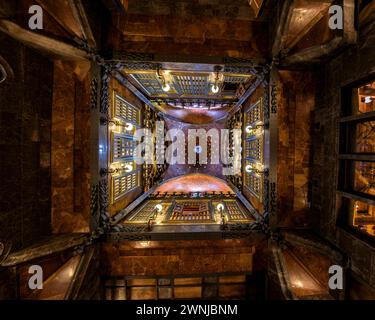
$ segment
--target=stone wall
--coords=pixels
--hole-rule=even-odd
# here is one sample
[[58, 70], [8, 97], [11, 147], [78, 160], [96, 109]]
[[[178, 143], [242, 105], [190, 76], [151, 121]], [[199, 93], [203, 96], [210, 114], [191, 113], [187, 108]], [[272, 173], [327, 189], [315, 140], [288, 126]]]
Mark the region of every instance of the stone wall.
[[169, 275], [186, 275], [237, 272], [251, 272], [253, 268], [252, 258], [254, 251], [254, 242], [243, 240], [225, 240], [216, 241], [202, 240], [188, 241], [162, 241], [164, 242], [147, 241], [129, 242], [116, 245], [108, 243], [103, 246], [102, 259], [102, 273], [107, 276], [146, 276]]
[[1, 163], [0, 167], [2, 179], [0, 185], [0, 239], [7, 239], [13, 242], [13, 251], [29, 245], [38, 239], [49, 234], [51, 229], [50, 213], [51, 209], [51, 119], [53, 68], [53, 63], [47, 58], [34, 51], [27, 48], [4, 35], [0, 33], [0, 55], [8, 62], [14, 73], [14, 79], [0, 83], [0, 106], [1, 110], [0, 123]]
[[321, 234], [330, 241], [341, 249], [351, 260], [350, 268], [359, 279], [375, 288], [375, 250], [373, 246], [359, 239], [348, 229], [337, 224], [339, 219], [337, 202], [338, 160], [339, 130], [338, 121], [341, 110], [341, 88], [346, 85], [372, 75], [375, 76], [375, 45], [374, 28], [371, 29], [360, 29], [360, 36], [358, 45], [348, 48], [338, 56], [327, 63], [319, 70], [319, 79], [317, 91], [317, 101], [315, 114], [313, 138], [313, 179], [312, 208], [313, 214], [319, 217]]
[[317, 225], [317, 220], [310, 212], [309, 184], [311, 177], [311, 167], [312, 143], [311, 138], [313, 113], [315, 106], [315, 92], [314, 75], [309, 72], [285, 71], [279, 71], [278, 92], [279, 101], [278, 106], [278, 144], [277, 159], [278, 163], [277, 172], [277, 190], [278, 194], [277, 203], [277, 225], [280, 227], [295, 227], [312, 228]]
[[52, 201], [52, 224], [54, 233], [79, 232], [88, 232], [90, 227], [90, 215], [89, 211], [90, 205], [90, 136], [90, 63], [86, 62], [79, 63], [56, 61], [54, 65], [54, 71], [52, 125]]

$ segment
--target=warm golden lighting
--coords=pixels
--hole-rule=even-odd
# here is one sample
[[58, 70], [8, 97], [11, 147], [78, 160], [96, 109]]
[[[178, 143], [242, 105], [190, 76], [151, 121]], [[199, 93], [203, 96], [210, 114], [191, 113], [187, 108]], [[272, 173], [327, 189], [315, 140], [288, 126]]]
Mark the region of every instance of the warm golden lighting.
[[161, 204], [157, 204], [155, 207], [155, 209], [156, 209], [158, 213], [162, 212], [163, 207], [162, 206]]
[[224, 210], [224, 205], [221, 203], [217, 205], [217, 210], [220, 212]]
[[164, 83], [166, 84], [163, 84], [162, 89], [164, 92], [169, 92], [171, 88], [169, 84], [168, 83]]
[[133, 166], [128, 164], [128, 165], [125, 166], [125, 171], [128, 173], [132, 171], [133, 171]]
[[359, 201], [356, 201], [354, 207], [352, 219], [352, 225], [357, 228], [358, 228], [358, 230], [367, 234], [371, 236], [375, 236], [375, 206], [373, 206], [367, 203]]
[[211, 86], [211, 91], [215, 94], [219, 92], [219, 86], [216, 84], [215, 84]]
[[145, 248], [150, 246], [150, 241], [142, 241], [139, 243], [141, 247]]
[[125, 128], [126, 131], [132, 131], [134, 127], [133, 124], [129, 123], [126, 123]]
[[247, 170], [245, 171], [249, 173], [253, 171], [253, 167], [251, 165], [247, 165], [245, 169]]

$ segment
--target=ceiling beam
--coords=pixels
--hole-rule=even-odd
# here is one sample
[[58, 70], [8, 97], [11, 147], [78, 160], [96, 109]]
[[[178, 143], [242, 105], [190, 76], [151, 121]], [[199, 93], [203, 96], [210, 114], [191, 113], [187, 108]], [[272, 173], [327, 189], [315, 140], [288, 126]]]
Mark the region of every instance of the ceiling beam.
[[337, 50], [341, 46], [343, 42], [343, 38], [336, 38], [331, 40], [328, 44], [320, 45], [305, 49], [292, 55], [288, 56], [282, 61], [281, 66], [287, 66], [299, 63], [305, 63], [318, 62], [321, 57], [330, 55]]
[[68, 33], [71, 38], [74, 39], [74, 37], [78, 37], [79, 35], [76, 34], [73, 30], [69, 24], [63, 22], [56, 12], [49, 7], [48, 6], [43, 0], [35, 0], [42, 8], [44, 10], [48, 13], [63, 30]]
[[158, 185], [154, 185], [151, 189], [144, 193], [135, 200], [124, 209], [116, 214], [111, 218], [111, 225], [115, 225], [119, 223], [132, 211], [138, 206], [145, 200], [156, 190], [157, 186]]
[[279, 19], [279, 23], [277, 25], [276, 33], [274, 41], [272, 48], [272, 57], [276, 57], [283, 49], [285, 36], [288, 30], [292, 15], [292, 14], [294, 7], [294, 0], [285, 0], [283, 4], [281, 14]]
[[258, 18], [261, 12], [263, 6], [265, 2], [265, 0], [248, 0], [250, 5], [254, 11], [256, 19], [257, 18]]
[[308, 23], [294, 38], [289, 44], [288, 42], [287, 48], [283, 48], [283, 54], [285, 54], [295, 47], [308, 32], [324, 17], [324, 13], [321, 11], [317, 13]]
[[265, 78], [265, 74], [264, 72], [258, 75], [257, 76], [256, 81], [252, 84], [240, 98], [237, 102], [230, 110], [228, 113], [228, 117], [229, 117], [235, 114], [239, 109], [246, 101], [255, 91], [263, 82]]
[[355, 23], [356, 15], [356, 0], [343, 0], [344, 25], [343, 34], [344, 41], [348, 44], [354, 44], [357, 42], [357, 38], [358, 34], [355, 26], [356, 22]]
[[321, 61], [321, 59], [326, 58], [332, 55], [340, 49], [347, 45], [355, 44], [357, 40], [357, 32], [355, 28], [355, 4], [354, 0], [342, 0], [343, 11], [344, 15], [344, 26], [343, 30], [339, 30], [341, 34], [332, 39], [328, 44], [319, 45], [309, 48], [300, 51], [292, 55], [286, 56], [280, 64], [284, 67], [288, 67], [292, 65], [304, 63], [317, 63]]
[[98, 246], [92, 246], [87, 248], [81, 257], [79, 263], [70, 283], [64, 298], [64, 300], [76, 300], [79, 298], [79, 294], [85, 284], [85, 280], [88, 275], [88, 271], [90, 270], [90, 267], [94, 260], [97, 259], [99, 252]]
[[256, 220], [258, 222], [262, 222], [263, 220], [263, 218], [251, 204], [243, 195], [242, 193], [231, 181], [227, 180], [227, 182], [229, 186], [235, 193], [237, 197], [242, 203], [250, 213]]
[[72, 10], [75, 18], [78, 23], [83, 34], [90, 48], [96, 48], [96, 42], [90, 25], [86, 11], [81, 0], [69, 0], [69, 3]]
[[55, 235], [48, 238], [32, 246], [10, 254], [1, 264], [1, 267], [10, 267], [30, 261], [53, 254], [61, 252], [74, 247], [78, 247], [86, 243], [89, 238], [89, 234], [78, 233], [73, 234], [67, 234]]
[[43, 51], [46, 53], [59, 58], [73, 60], [85, 60], [90, 58], [88, 53], [74, 46], [58, 40], [53, 39], [49, 37], [24, 29], [18, 25], [13, 22], [4, 19], [0, 19], [0, 30], [15, 39], [32, 48]]
[[131, 83], [127, 77], [123, 75], [120, 71], [116, 70], [112, 72], [112, 74], [123, 86], [127, 88], [136, 96], [147, 105], [154, 111], [158, 113], [161, 110], [157, 110], [150, 100], [139, 90]]

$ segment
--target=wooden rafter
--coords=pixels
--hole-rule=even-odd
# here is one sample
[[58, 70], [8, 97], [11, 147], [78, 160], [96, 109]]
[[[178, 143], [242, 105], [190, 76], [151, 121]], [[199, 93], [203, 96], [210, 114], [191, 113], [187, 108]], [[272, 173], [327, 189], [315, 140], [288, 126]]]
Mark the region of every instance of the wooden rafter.
[[292, 13], [294, 6], [294, 0], [285, 0], [282, 9], [275, 37], [274, 42], [272, 49], [272, 56], [275, 57], [282, 51], [284, 45], [284, 41], [292, 15]]
[[25, 263], [33, 260], [53, 254], [65, 251], [65, 250], [84, 245], [87, 240], [89, 236], [86, 234], [81, 234], [77, 233], [75, 234], [66, 234], [56, 235], [42, 241], [32, 246], [10, 254], [1, 264], [1, 267], [10, 267]]
[[69, 3], [71, 8], [73, 12], [73, 14], [80, 27], [82, 33], [89, 46], [92, 48], [96, 48], [96, 43], [86, 12], [81, 0], [69, 0]]
[[[329, 56], [335, 52], [340, 48], [346, 45], [353, 44], [357, 41], [357, 32], [355, 29], [355, 0], [342, 0], [342, 5], [344, 13], [344, 27], [337, 36], [328, 43], [311, 47], [300, 51], [292, 55], [286, 56], [283, 60], [281, 65], [286, 66], [302, 63], [312, 63], [319, 62], [321, 58]], [[316, 19], [320, 18], [317, 15]]]
[[301, 30], [300, 31], [288, 45], [287, 48], [285, 48], [283, 53], [289, 52], [290, 50], [294, 48], [297, 44], [319, 21], [324, 17], [324, 13], [321, 11], [320, 11], [311, 19], [305, 27]]
[[50, 9], [46, 3], [41, 0], [36, 0], [36, 3], [42, 7], [55, 21], [63, 30], [69, 34], [72, 38], [73, 39], [78, 36], [74, 30], [66, 23], [64, 23], [61, 19], [54, 11]]
[[247, 0], [249, 1], [249, 5], [253, 8], [255, 15], [255, 17], [258, 17], [265, 2], [265, 0]]
[[4, 19], [0, 19], [0, 31], [5, 33], [28, 46], [45, 52], [51, 55], [61, 58], [65, 59], [80, 60], [88, 59], [89, 57], [88, 53], [82, 50], [64, 42], [56, 40], [46, 36], [38, 34], [34, 32], [24, 29], [18, 25], [13, 22]]

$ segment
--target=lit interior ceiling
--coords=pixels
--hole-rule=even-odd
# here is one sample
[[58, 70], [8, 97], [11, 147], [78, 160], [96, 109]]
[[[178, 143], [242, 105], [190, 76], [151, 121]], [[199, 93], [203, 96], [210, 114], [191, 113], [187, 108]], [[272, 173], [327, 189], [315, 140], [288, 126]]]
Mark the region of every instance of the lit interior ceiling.
[[175, 108], [165, 104], [158, 107], [164, 113], [177, 120], [187, 123], [199, 125], [210, 124], [208, 123], [216, 122], [227, 117], [229, 108], [223, 108], [215, 110], [199, 109], [200, 108], [194, 109], [185, 109]]
[[236, 102], [243, 92], [252, 82], [255, 76], [251, 74], [234, 73], [226, 71], [224, 65], [194, 64], [168, 63], [164, 63], [153, 69], [143, 69], [139, 70], [125, 68], [124, 72], [132, 79], [134, 84], [146, 94], [154, 105], [159, 108], [164, 105], [178, 109], [194, 109], [213, 110], [231, 107]]
[[203, 174], [197, 173], [199, 174], [190, 174], [175, 178], [168, 181], [163, 184], [157, 188], [155, 192], [161, 192], [159, 193], [169, 192], [167, 193], [176, 192], [182, 192], [186, 193], [193, 192], [222, 192], [226, 193], [230, 192], [233, 193], [232, 189], [228, 185], [225, 181], [209, 175]]

